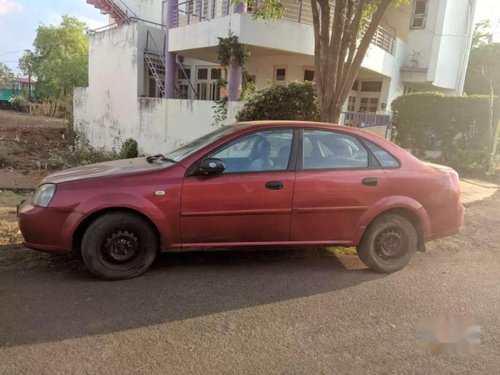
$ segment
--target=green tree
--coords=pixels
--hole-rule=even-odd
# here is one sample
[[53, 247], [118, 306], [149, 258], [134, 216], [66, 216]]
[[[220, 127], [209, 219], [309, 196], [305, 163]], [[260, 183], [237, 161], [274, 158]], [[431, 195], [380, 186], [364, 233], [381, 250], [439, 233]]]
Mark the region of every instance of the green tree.
[[499, 133], [498, 125], [494, 121], [494, 97], [500, 95], [500, 43], [492, 43], [492, 35], [489, 31], [489, 23], [481, 23], [476, 25], [473, 36], [473, 47], [471, 51], [466, 75], [465, 88], [466, 93], [470, 95], [475, 94], [488, 95], [490, 99], [489, 114], [489, 132], [492, 142], [490, 168], [492, 167], [496, 152]]
[[73, 17], [63, 15], [63, 20], [60, 25], [40, 25], [37, 30], [33, 50], [27, 50], [20, 60], [19, 65], [24, 74], [37, 77], [37, 97], [49, 101], [55, 102], [66, 100], [72, 96], [73, 88], [79, 86], [86, 86], [88, 82], [88, 40], [86, 36], [86, 24]]
[[471, 47], [474, 48], [479, 47], [483, 45], [492, 43], [493, 39], [493, 34], [490, 32], [491, 28], [491, 24], [489, 20], [485, 20], [475, 24], [472, 40]]
[[[327, 122], [338, 122], [343, 106], [355, 81], [371, 41], [381, 21], [389, 6], [408, 2], [410, 0], [310, 0], [312, 9], [314, 36], [314, 59], [316, 88], [320, 109], [321, 120]], [[279, 19], [284, 15], [284, 9], [283, 0], [271, 0], [263, 2], [265, 4], [257, 9], [256, 16], [266, 19]]]
[[14, 79], [14, 74], [10, 68], [6, 65], [4, 63], [0, 63], [0, 87], [11, 87], [13, 79]]

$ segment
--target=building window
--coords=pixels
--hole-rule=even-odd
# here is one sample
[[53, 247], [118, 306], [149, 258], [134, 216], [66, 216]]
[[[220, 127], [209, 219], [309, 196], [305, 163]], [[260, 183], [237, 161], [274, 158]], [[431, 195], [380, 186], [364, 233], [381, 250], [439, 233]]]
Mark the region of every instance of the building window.
[[349, 96], [348, 99], [347, 111], [351, 112], [355, 112], [356, 104], [356, 97], [354, 96]]
[[361, 84], [361, 91], [364, 92], [380, 92], [382, 88], [382, 82], [380, 81], [363, 81]]
[[358, 87], [359, 83], [358, 80], [355, 80], [355, 81], [352, 88], [353, 91], [358, 91]]
[[208, 68], [198, 68], [197, 75], [197, 79], [200, 80], [204, 80], [208, 79]]
[[428, 1], [426, 0], [415, 0], [414, 2], [413, 13], [411, 21], [410, 28], [415, 29], [425, 28], [425, 25]]
[[196, 85], [195, 85], [199, 100], [218, 100], [220, 97], [220, 91], [219, 82], [221, 75], [221, 69], [217, 67], [197, 67], [196, 80]]
[[275, 67], [275, 72], [274, 76], [276, 84], [277, 83], [284, 83], [286, 80], [286, 68], [284, 67]]
[[176, 94], [178, 99], [188, 99], [189, 97], [189, 81], [191, 77], [191, 68], [188, 66], [178, 66], [177, 73], [177, 81]]
[[221, 79], [221, 69], [217, 68], [212, 68], [211, 71], [211, 79], [213, 80], [217, 80]]
[[305, 69], [304, 72], [304, 81], [314, 81], [315, 74], [314, 70], [309, 69]]
[[375, 98], [364, 97], [360, 99], [359, 113], [360, 112], [371, 113], [375, 113], [377, 112], [379, 99]]

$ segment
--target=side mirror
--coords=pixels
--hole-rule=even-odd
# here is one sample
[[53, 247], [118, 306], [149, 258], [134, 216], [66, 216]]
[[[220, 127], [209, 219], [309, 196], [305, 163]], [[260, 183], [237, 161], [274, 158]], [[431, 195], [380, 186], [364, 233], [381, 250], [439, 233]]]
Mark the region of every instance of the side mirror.
[[201, 164], [199, 168], [199, 173], [202, 175], [212, 175], [221, 173], [225, 170], [225, 166], [223, 161], [221, 159], [213, 158], [206, 158], [201, 161]]

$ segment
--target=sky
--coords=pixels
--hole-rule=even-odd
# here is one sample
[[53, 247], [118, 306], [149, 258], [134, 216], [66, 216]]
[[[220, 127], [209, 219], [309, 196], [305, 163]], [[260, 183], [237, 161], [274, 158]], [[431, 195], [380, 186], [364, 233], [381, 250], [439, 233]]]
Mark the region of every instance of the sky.
[[[106, 25], [107, 17], [101, 14], [99, 10], [86, 3], [86, 0], [0, 0], [0, 62], [3, 62], [18, 73], [17, 61], [25, 49], [31, 49], [37, 27], [41, 24], [58, 24], [61, 20], [61, 16], [66, 14], [77, 17], [86, 23], [92, 29]], [[500, 41], [500, 0], [477, 0], [475, 22], [489, 18], [495, 33], [495, 40]]]

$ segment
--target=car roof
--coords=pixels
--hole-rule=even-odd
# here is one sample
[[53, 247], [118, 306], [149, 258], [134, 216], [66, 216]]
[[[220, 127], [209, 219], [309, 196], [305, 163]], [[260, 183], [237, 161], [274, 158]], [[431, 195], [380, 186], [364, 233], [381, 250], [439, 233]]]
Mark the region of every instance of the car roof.
[[285, 120], [260, 120], [258, 121], [254, 121], [238, 122], [234, 124], [241, 127], [274, 126], [301, 127], [319, 127], [317, 126], [324, 127], [326, 126], [331, 127], [336, 127], [345, 129], [347, 127], [343, 125], [321, 122], [307, 121]]
[[359, 135], [369, 139], [385, 139], [375, 134], [362, 129], [350, 127], [350, 126], [336, 124], [323, 122], [307, 121], [281, 120], [263, 120], [259, 121], [238, 122], [233, 125], [242, 129], [264, 127], [284, 127], [284, 126], [292, 128], [320, 128], [331, 129]]

